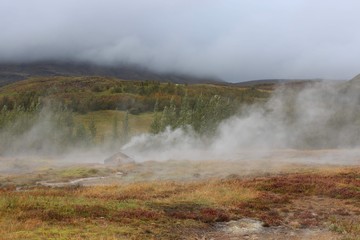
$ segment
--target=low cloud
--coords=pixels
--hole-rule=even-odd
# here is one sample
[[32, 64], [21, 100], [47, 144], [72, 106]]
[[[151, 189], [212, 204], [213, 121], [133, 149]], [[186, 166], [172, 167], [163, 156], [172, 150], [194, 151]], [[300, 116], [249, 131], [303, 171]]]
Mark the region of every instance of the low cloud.
[[158, 71], [171, 71], [201, 75], [213, 75], [229, 81], [238, 81], [269, 78], [318, 78], [347, 79], [359, 72], [357, 59], [360, 54], [360, 35], [357, 30], [360, 20], [357, 10], [360, 6], [359, 2], [354, 0], [338, 1], [322, 1], [298, 0], [287, 2], [278, 0], [270, 1], [249, 0], [235, 1], [201, 1], [180, 0], [168, 1], [162, 0], [148, 1], [142, 0], [128, 1], [122, 0], [90, 1], [54, 1], [36, 0], [32, 1], [6, 0], [1, 3], [0, 14], [0, 62], [23, 62], [43, 60], [67, 60], [90, 61], [101, 64], [114, 65], [125, 63], [139, 64]]

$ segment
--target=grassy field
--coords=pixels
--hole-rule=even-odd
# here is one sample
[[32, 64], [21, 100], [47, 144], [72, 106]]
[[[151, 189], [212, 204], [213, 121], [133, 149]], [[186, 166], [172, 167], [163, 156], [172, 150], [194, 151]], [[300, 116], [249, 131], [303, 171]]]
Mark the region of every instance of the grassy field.
[[[333, 168], [324, 170], [304, 171], [292, 173], [274, 174], [270, 176], [244, 177], [232, 176], [221, 178], [182, 182], [166, 181], [141, 182], [102, 186], [73, 186], [58, 188], [50, 188], [30, 185], [26, 188], [16, 189], [16, 186], [9, 185], [0, 189], [0, 235], [2, 239], [211, 239], [211, 236], [219, 236], [214, 226], [219, 222], [249, 218], [260, 220], [266, 228], [281, 226], [293, 229], [325, 228], [338, 239], [359, 239], [360, 231], [358, 223], [360, 219], [360, 168]], [[75, 176], [82, 176], [77, 169], [72, 172], [67, 171], [56, 173], [66, 179], [68, 174]], [[213, 239], [226, 239], [221, 237]]]
[[[90, 122], [94, 121], [99, 134], [96, 136], [99, 138], [106, 136], [111, 136], [112, 132], [113, 123], [116, 115], [118, 120], [119, 128], [121, 128], [126, 113], [125, 111], [107, 110], [103, 110], [101, 111], [97, 111], [91, 112], [84, 114], [75, 114], [75, 121], [84, 124], [85, 126], [89, 126]], [[153, 113], [144, 113], [142, 114], [136, 114], [138, 115], [129, 114], [129, 120], [130, 134], [135, 135], [141, 133], [148, 132], [150, 128], [151, 123], [153, 119]]]

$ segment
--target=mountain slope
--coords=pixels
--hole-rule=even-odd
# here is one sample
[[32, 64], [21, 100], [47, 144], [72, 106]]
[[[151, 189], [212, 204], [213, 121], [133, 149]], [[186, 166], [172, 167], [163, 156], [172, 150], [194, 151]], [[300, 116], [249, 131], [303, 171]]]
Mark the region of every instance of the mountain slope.
[[158, 73], [142, 67], [126, 65], [122, 65], [117, 67], [109, 66], [102, 66], [88, 63], [70, 62], [59, 62], [49, 61], [47, 62], [41, 62], [17, 64], [0, 64], [0, 86], [2, 86], [14, 82], [23, 80], [35, 76], [99, 76], [114, 77], [126, 80], [153, 80], [162, 82], [185, 83], [189, 84], [192, 83], [202, 83], [227, 84], [221, 80], [213, 78], [202, 78], [183, 74], [169, 73]]

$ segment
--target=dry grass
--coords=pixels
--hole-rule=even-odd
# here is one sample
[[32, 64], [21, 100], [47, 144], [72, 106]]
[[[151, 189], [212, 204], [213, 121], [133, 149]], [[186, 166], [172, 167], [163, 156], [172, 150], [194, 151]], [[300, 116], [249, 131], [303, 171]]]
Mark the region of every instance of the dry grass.
[[[182, 183], [174, 182], [158, 182], [138, 183], [109, 186], [58, 188], [49, 188], [37, 187], [20, 192], [11, 187], [0, 190], [0, 235], [5, 239], [181, 239], [193, 233], [210, 230], [213, 223], [248, 217], [260, 219], [268, 226], [298, 224], [294, 227], [309, 227], [326, 226], [350, 239], [355, 239], [360, 232], [356, 222], [360, 214], [360, 168], [353, 168], [321, 172], [290, 174], [278, 176], [239, 179], [235, 178]], [[339, 207], [328, 211], [320, 206], [332, 206], [333, 204]], [[327, 200], [323, 203], [317, 204], [318, 198]]]
[[[99, 141], [107, 136], [111, 136], [113, 129], [112, 129], [115, 116], [116, 115], [118, 119], [119, 128], [121, 128], [126, 111], [106, 110], [101, 111], [97, 111], [89, 112], [85, 114], [77, 114], [75, 117], [75, 121], [84, 124], [85, 126], [89, 126], [90, 122], [93, 121], [95, 122], [98, 133], [99, 133], [97, 137]], [[148, 132], [153, 118], [153, 113], [144, 113], [136, 115], [129, 114], [129, 118], [130, 130], [132, 135]]]

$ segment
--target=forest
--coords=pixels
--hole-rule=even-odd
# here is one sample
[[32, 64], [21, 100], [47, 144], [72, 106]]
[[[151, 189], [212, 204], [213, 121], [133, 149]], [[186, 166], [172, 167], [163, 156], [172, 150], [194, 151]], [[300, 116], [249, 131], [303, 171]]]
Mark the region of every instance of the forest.
[[[122, 145], [128, 141], [131, 136], [136, 134], [130, 130], [138, 127], [129, 121], [129, 114], [135, 118], [145, 113], [151, 113], [151, 118], [147, 120], [148, 131], [155, 134], [164, 131], [166, 127], [190, 129], [201, 135], [210, 135], [214, 133], [218, 124], [223, 120], [237, 113], [242, 105], [265, 100], [271, 95], [269, 91], [259, 90], [254, 87], [246, 88], [202, 84], [198, 85], [163, 83], [152, 81], [124, 81], [110, 78], [98, 77], [56, 77], [52, 78], [36, 78], [5, 86], [0, 89], [0, 142], [3, 149], [16, 151], [17, 145], [13, 143], [36, 127], [41, 126], [41, 136], [33, 137], [29, 148], [35, 150], [42, 150], [46, 138], [46, 147], [50, 145], [59, 151], [69, 148], [97, 145], [101, 145], [106, 141]], [[98, 128], [98, 123], [94, 117], [85, 122], [77, 119], [89, 113], [100, 113], [105, 110], [112, 110], [121, 113], [121, 117], [116, 112], [108, 122], [106, 134]]]

